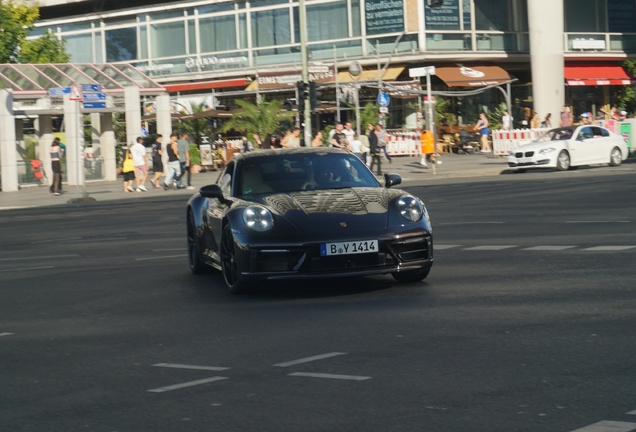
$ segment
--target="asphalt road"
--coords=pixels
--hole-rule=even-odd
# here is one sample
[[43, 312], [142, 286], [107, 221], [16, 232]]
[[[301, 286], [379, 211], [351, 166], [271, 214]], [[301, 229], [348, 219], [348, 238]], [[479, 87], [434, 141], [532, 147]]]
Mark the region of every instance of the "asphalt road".
[[184, 205], [174, 201], [0, 212], [0, 431], [270, 431], [567, 432], [605, 421], [587, 432], [626, 431], [636, 427], [636, 397], [636, 277], [636, 207], [633, 174], [603, 169], [531, 174], [446, 182], [408, 188], [425, 199], [433, 221], [437, 262], [425, 283], [397, 285], [390, 276], [265, 285], [249, 296], [228, 295], [218, 274], [191, 276], [186, 263]]

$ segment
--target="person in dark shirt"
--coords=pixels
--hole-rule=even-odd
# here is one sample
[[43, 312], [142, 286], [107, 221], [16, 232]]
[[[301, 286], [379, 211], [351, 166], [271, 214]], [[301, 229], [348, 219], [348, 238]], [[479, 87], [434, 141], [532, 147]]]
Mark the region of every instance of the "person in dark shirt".
[[158, 181], [163, 171], [162, 152], [163, 154], [162, 139], [162, 134], [157, 134], [155, 142], [152, 145], [152, 151], [153, 169], [154, 175], [151, 181], [155, 188], [162, 188], [158, 183]]
[[369, 143], [369, 148], [371, 160], [370, 167], [371, 172], [375, 163], [377, 163], [377, 174], [378, 176], [382, 175], [381, 166], [381, 150], [378, 144], [378, 138], [376, 134], [376, 129], [373, 124], [369, 123], [368, 126], [367, 135]]
[[336, 124], [335, 132], [331, 140], [332, 147], [341, 148], [347, 150], [351, 150], [350, 144], [347, 139], [343, 131], [343, 126], [340, 122]]

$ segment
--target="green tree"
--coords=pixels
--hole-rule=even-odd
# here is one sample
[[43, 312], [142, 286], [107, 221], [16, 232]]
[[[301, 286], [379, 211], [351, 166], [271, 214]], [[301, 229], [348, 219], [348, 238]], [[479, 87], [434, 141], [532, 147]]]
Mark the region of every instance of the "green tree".
[[[636, 112], [636, 99], [635, 94], [634, 87], [630, 86], [623, 86], [618, 89], [616, 94], [617, 100], [617, 108], [620, 110], [625, 110], [631, 113]], [[636, 60], [625, 60], [622, 65], [627, 71], [630, 75], [634, 76], [636, 73]]]
[[39, 18], [39, 6], [30, 6], [20, 0], [0, 1], [0, 63], [46, 63], [67, 62], [70, 58], [64, 47], [64, 41], [59, 41], [54, 34], [48, 33], [38, 39], [26, 40], [27, 36], [34, 28], [34, 24]]
[[178, 132], [186, 132], [190, 138], [192, 138], [198, 146], [201, 142], [201, 136], [211, 136], [212, 132], [212, 128], [209, 123], [210, 119], [206, 117], [197, 118], [196, 114], [204, 112], [205, 103], [192, 104], [192, 111], [193, 118], [182, 119], [179, 124], [174, 124], [173, 129]]
[[282, 109], [283, 102], [278, 100], [274, 100], [270, 102], [263, 101], [256, 105], [248, 101], [242, 100], [236, 100], [236, 104], [240, 106], [241, 109], [234, 113], [233, 117], [222, 126], [221, 131], [226, 132], [231, 130], [235, 130], [247, 134], [252, 134], [257, 133], [264, 138], [269, 134], [276, 132], [280, 127], [282, 122], [291, 122], [295, 115], [293, 112], [289, 112]]

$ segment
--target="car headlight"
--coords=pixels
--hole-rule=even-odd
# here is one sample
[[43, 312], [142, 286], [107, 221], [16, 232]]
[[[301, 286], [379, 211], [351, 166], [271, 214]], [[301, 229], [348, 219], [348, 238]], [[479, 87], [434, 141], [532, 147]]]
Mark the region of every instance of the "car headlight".
[[249, 228], [259, 232], [264, 232], [269, 230], [273, 227], [274, 223], [273, 217], [270, 211], [264, 207], [256, 205], [252, 205], [244, 209], [243, 215], [243, 219], [245, 223]]
[[539, 153], [540, 154], [544, 155], [552, 152], [556, 150], [555, 148], [547, 148], [540, 150]]
[[412, 196], [401, 196], [397, 202], [398, 209], [402, 217], [411, 222], [416, 222], [420, 220], [423, 214], [423, 209], [421, 204], [419, 200]]

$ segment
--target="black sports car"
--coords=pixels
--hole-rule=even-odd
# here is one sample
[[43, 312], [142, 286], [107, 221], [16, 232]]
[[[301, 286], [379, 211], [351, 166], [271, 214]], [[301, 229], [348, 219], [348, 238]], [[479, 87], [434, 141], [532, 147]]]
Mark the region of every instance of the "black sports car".
[[433, 263], [432, 229], [426, 208], [418, 198], [392, 187], [402, 182], [398, 174], [385, 174], [385, 187], [381, 185], [368, 168], [353, 154], [340, 149], [324, 148], [300, 148], [296, 149], [265, 150], [236, 155], [226, 166], [215, 184], [203, 187], [189, 200], [187, 208], [187, 235], [190, 267], [193, 273], [200, 273], [211, 267], [221, 270], [231, 292], [238, 293], [257, 280], [294, 279], [382, 274], [391, 274], [399, 282], [416, 282], [426, 278]]

